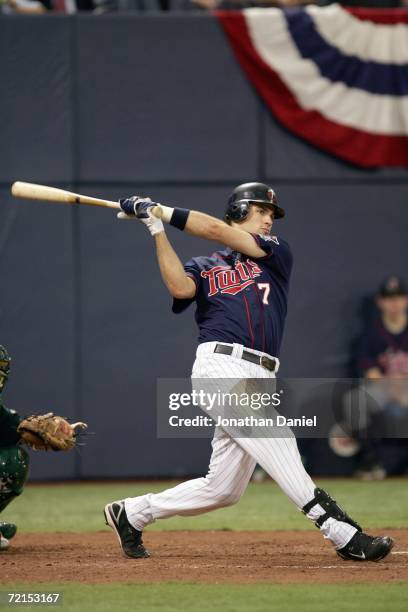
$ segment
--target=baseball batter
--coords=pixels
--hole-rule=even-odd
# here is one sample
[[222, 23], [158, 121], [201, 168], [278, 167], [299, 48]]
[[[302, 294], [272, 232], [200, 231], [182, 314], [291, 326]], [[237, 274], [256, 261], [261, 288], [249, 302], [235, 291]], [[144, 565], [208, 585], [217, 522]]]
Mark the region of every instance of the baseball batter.
[[[192, 373], [193, 383], [195, 379], [231, 379], [233, 385], [238, 379], [274, 378], [279, 366], [279, 354], [286, 314], [292, 259], [290, 247], [285, 240], [271, 233], [274, 221], [283, 217], [286, 212], [278, 205], [275, 193], [269, 186], [259, 183], [247, 183], [238, 186], [229, 197], [224, 222], [200, 212], [162, 206], [162, 220], [151, 213], [156, 204], [149, 199], [135, 196], [121, 200], [121, 217], [135, 215], [148, 229], [154, 239], [157, 257], [163, 281], [174, 299], [173, 311], [179, 313], [195, 301], [199, 335], [197, 353]], [[216, 427], [212, 445], [212, 453], [208, 474], [204, 477], [191, 480], [157, 494], [152, 493], [107, 504], [104, 511], [107, 524], [115, 531], [124, 554], [133, 558], [149, 557], [142, 540], [142, 530], [156, 520], [177, 515], [195, 515], [236, 503], [244, 492], [257, 462], [274, 479], [285, 493], [306, 516], [313, 521], [343, 559], [363, 561], [378, 561], [390, 552], [394, 542], [388, 537], [373, 537], [363, 533], [361, 527], [345, 513], [325, 491], [317, 487], [304, 469], [293, 434], [289, 431], [287, 437], [234, 438], [227, 428]], [[166, 235], [162, 221], [197, 237], [213, 240], [227, 247], [208, 256], [193, 258], [183, 266]]]

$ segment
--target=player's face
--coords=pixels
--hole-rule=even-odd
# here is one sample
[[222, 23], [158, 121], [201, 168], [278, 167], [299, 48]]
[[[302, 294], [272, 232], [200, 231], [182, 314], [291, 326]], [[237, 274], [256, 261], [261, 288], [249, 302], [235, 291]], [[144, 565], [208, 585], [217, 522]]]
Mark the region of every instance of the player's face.
[[244, 222], [240, 224], [240, 227], [251, 233], [268, 235], [271, 231], [274, 219], [274, 211], [270, 208], [252, 204], [248, 215]]
[[378, 298], [377, 300], [377, 304], [379, 308], [386, 317], [398, 317], [402, 315], [407, 312], [408, 306], [408, 296], [394, 296], [396, 297]]

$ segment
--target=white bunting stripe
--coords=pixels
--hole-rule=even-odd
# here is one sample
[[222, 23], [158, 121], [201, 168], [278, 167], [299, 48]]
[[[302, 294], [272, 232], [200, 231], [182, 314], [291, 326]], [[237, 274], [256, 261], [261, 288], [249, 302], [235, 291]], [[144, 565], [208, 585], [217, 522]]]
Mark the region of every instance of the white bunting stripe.
[[388, 64], [392, 61], [395, 65], [406, 65], [408, 61], [408, 26], [404, 24], [386, 25], [378, 24], [368, 21], [362, 21], [343, 9], [337, 3], [326, 7], [323, 12], [320, 7], [309, 6], [305, 9], [312, 19], [317, 30], [327, 43], [335, 47], [342, 53], [349, 56], [355, 56], [364, 61], [370, 61]]

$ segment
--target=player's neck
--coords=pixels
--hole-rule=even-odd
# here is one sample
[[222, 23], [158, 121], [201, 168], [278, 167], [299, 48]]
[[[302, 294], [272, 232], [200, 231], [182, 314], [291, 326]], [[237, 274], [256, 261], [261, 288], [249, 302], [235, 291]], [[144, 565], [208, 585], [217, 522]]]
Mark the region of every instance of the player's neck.
[[405, 313], [399, 314], [395, 316], [389, 317], [383, 316], [382, 320], [385, 327], [390, 333], [396, 334], [400, 333], [404, 330], [407, 325], [408, 319], [406, 311]]

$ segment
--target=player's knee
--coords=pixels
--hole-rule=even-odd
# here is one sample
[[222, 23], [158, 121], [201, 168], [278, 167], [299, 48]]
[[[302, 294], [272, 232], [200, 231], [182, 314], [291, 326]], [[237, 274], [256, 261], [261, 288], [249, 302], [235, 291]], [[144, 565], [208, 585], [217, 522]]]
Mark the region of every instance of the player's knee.
[[234, 491], [235, 492], [231, 492], [228, 498], [228, 505], [232, 505], [237, 504], [241, 497], [242, 496], [240, 492]]
[[3, 485], [0, 489], [0, 512], [16, 497], [22, 493], [24, 485], [27, 479], [29, 470], [29, 455], [19, 444], [18, 446], [5, 447], [0, 450], [0, 484], [3, 483]]
[[217, 493], [215, 497], [217, 507], [225, 507], [230, 506], [235, 504], [239, 501], [241, 497], [241, 493], [235, 489], [233, 490], [224, 490]]
[[206, 485], [207, 491], [216, 507], [224, 507], [232, 505], [238, 502], [242, 495], [245, 488], [238, 486], [234, 483], [230, 483], [220, 482], [218, 478], [215, 478], [213, 474], [209, 473], [204, 479]]

